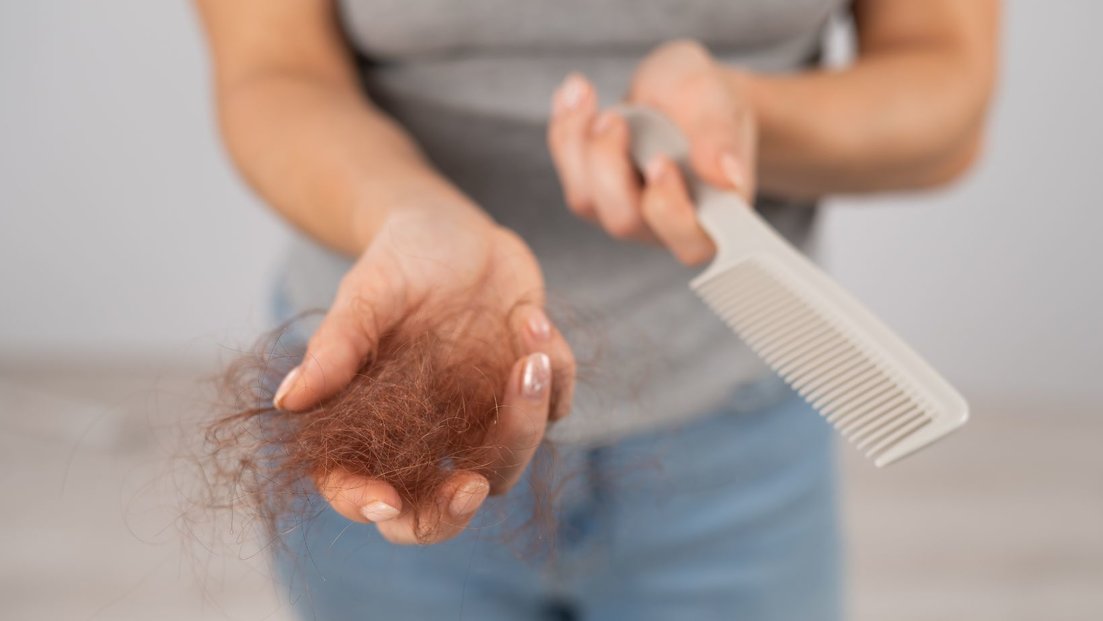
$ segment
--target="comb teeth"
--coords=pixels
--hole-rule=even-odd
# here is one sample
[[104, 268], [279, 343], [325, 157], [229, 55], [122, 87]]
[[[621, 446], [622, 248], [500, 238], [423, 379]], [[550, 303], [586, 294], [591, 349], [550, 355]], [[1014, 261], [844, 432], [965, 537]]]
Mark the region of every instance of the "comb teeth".
[[749, 257], [714, 275], [694, 284], [694, 288], [709, 306], [762, 358], [849, 441], [879, 465], [892, 459], [889, 453], [904, 440], [928, 426], [935, 418], [934, 413], [880, 361], [839, 325], [807, 302], [774, 271], [760, 261]]

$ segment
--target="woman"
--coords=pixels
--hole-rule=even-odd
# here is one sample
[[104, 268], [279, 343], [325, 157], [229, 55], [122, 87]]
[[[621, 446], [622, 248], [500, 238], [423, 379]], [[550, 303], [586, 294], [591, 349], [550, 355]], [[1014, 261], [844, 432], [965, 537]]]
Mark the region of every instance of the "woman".
[[[326, 304], [330, 310], [306, 343], [304, 359], [277, 390], [276, 407], [301, 411], [346, 385], [383, 331], [411, 312], [464, 304], [499, 306], [527, 300], [514, 325], [530, 353], [518, 361], [502, 419], [501, 442], [515, 449], [490, 478], [460, 471], [441, 492], [442, 519], [431, 546], [395, 546], [415, 542], [410, 507], [385, 483], [335, 473], [318, 485], [328, 508], [288, 540], [290, 551], [280, 563], [305, 615], [312, 618], [838, 619], [840, 586], [829, 428], [769, 375], [685, 287], [697, 266], [715, 250], [696, 222], [680, 171], [660, 156], [639, 176], [628, 161], [625, 120], [602, 106], [622, 98], [660, 110], [680, 126], [690, 141], [693, 171], [709, 183], [743, 194], [793, 242], [807, 248], [819, 196], [932, 187], [954, 180], [976, 160], [995, 71], [997, 0], [787, 0], [699, 1], [347, 0], [331, 3], [294, 0], [200, 0], [216, 68], [218, 109], [227, 146], [242, 173], [262, 197], [305, 234], [292, 251], [279, 294], [283, 315]], [[576, 413], [554, 427], [573, 478], [560, 507], [557, 553], [547, 564], [517, 560], [500, 539], [503, 528], [484, 504], [510, 508], [525, 501], [520, 491], [498, 499], [522, 477], [548, 422], [552, 374], [571, 384], [574, 364], [570, 346], [543, 311], [545, 288], [572, 305], [604, 316], [602, 339], [619, 376], [645, 378], [631, 396], [610, 390], [599, 399], [576, 399]], [[851, 11], [857, 28], [858, 58], [844, 71], [819, 69], [824, 29], [838, 12]], [[659, 468], [636, 467], [656, 457]]]

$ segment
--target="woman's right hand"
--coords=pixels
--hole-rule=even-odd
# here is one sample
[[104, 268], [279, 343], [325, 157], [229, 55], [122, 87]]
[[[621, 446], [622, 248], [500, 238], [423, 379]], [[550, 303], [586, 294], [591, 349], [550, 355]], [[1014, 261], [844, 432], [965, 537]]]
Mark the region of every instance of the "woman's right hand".
[[[422, 317], [466, 307], [489, 308], [510, 317], [510, 328], [525, 353], [515, 364], [505, 394], [503, 413], [488, 444], [500, 448], [498, 462], [490, 467], [491, 477], [463, 470], [452, 475], [439, 493], [441, 524], [421, 526], [434, 534], [433, 543], [460, 533], [488, 495], [506, 492], [520, 477], [543, 437], [548, 422], [568, 413], [575, 361], [568, 345], [543, 312], [543, 279], [534, 255], [517, 235], [497, 225], [475, 206], [451, 198], [393, 210], [383, 220], [367, 249], [344, 277], [329, 312], [309, 342], [303, 361], [285, 377], [275, 397], [276, 408], [302, 412], [345, 387], [372, 353], [381, 335], [416, 309]], [[376, 524], [383, 537], [394, 543], [420, 543], [414, 531], [414, 507], [404, 507], [397, 490], [385, 482], [336, 471], [318, 482], [319, 490], [337, 512], [353, 521]], [[557, 412], [549, 412], [553, 368], [560, 385]]]
[[[595, 87], [580, 74], [570, 74], [554, 97], [547, 141], [570, 209], [577, 215], [600, 226], [614, 238], [661, 243], [686, 265], [696, 265], [711, 259], [715, 253], [714, 243], [698, 222], [688, 185], [680, 168], [666, 155], [653, 156], [639, 176], [629, 154], [631, 138], [627, 120], [614, 109], [600, 110]], [[688, 162], [697, 177], [715, 186], [740, 193], [749, 203], [754, 196], [757, 140], [757, 117], [745, 84], [748, 74], [718, 63], [701, 43], [681, 39], [658, 47], [644, 58], [635, 71], [626, 102], [653, 108], [668, 117], [684, 133], [689, 145]]]

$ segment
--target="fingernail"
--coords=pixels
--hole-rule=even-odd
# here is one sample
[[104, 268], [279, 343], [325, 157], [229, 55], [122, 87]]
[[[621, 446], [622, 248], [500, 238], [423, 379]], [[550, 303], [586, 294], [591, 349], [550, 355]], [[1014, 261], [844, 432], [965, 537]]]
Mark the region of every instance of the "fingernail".
[[272, 404], [278, 409], [283, 409], [283, 402], [287, 395], [295, 384], [300, 372], [299, 366], [289, 372], [282, 381], [277, 390]]
[[613, 111], [606, 110], [597, 116], [591, 127], [591, 132], [596, 135], [601, 134], [608, 130], [611, 126], [616, 115]]
[[550, 383], [551, 377], [550, 360], [546, 353], [536, 353], [529, 356], [523, 370], [521, 391], [523, 396], [532, 399], [538, 399], [542, 398]]
[[646, 164], [644, 172], [646, 178], [649, 183], [655, 183], [661, 180], [666, 170], [666, 159], [661, 155], [656, 155]]
[[545, 341], [550, 337], [551, 331], [550, 323], [543, 312], [537, 311], [528, 319], [527, 324], [530, 333], [536, 340]]
[[398, 516], [400, 512], [397, 508], [385, 502], [377, 500], [369, 503], [361, 508], [361, 512], [364, 517], [372, 522], [377, 523], [390, 520]]
[[454, 516], [460, 517], [465, 516], [475, 511], [487, 497], [489, 490], [489, 485], [484, 481], [480, 480], [469, 482], [460, 487], [455, 493], [449, 504], [449, 512]]
[[572, 73], [565, 79], [560, 91], [559, 99], [564, 109], [571, 110], [577, 108], [583, 100], [587, 86], [586, 82], [580, 75]]
[[746, 188], [747, 182], [747, 177], [743, 167], [734, 155], [730, 153], [726, 153], [721, 156], [719, 163], [723, 174], [735, 189], [742, 190]]

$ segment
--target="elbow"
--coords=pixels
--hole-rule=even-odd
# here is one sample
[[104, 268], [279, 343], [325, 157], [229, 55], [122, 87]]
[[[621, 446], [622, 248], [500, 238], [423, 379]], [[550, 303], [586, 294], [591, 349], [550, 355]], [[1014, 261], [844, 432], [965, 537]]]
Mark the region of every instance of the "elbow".
[[940, 127], [957, 129], [940, 132], [932, 126], [927, 134], [931, 141], [926, 144], [926, 156], [918, 159], [916, 168], [918, 172], [918, 185], [922, 188], [939, 188], [951, 185], [965, 179], [981, 160], [985, 149], [986, 126], [993, 94], [993, 77], [989, 75], [985, 80], [981, 80], [982, 88], [973, 89], [956, 114], [944, 116], [947, 121]]
[[929, 160], [926, 164], [917, 168], [916, 189], [934, 189], [943, 188], [959, 182], [966, 178], [979, 162], [983, 154], [984, 146], [984, 134], [982, 130], [977, 129], [972, 131], [954, 144]]

